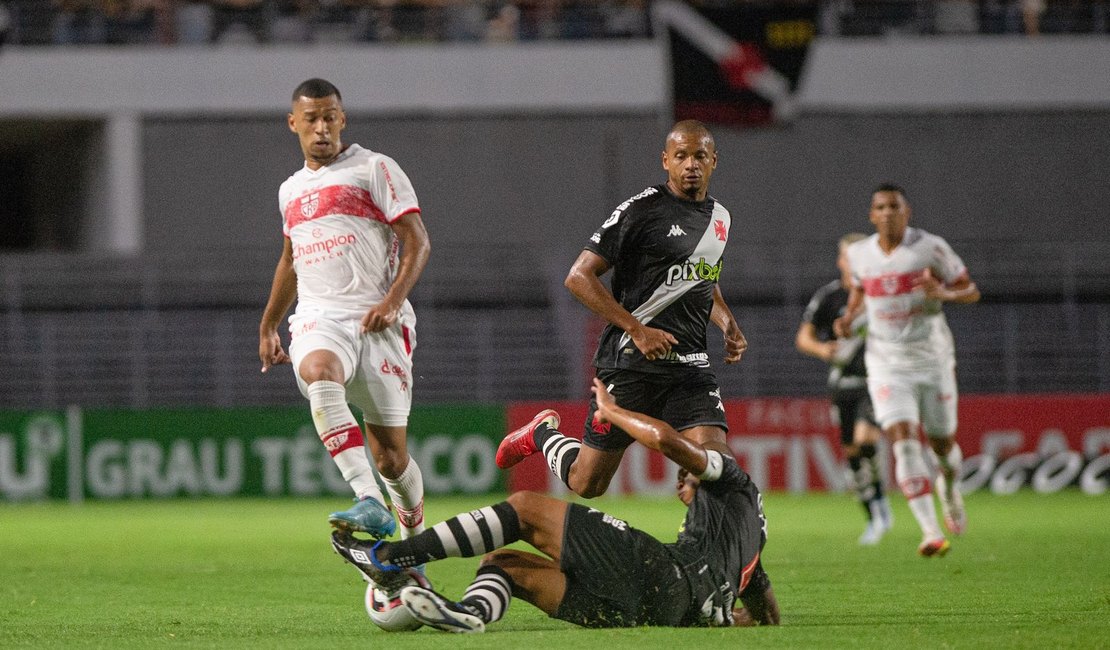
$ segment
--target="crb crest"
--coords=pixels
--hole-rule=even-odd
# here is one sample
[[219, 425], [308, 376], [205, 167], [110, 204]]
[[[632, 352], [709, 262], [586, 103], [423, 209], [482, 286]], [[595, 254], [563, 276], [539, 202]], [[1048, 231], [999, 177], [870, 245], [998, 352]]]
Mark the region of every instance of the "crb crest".
[[300, 202], [300, 211], [303, 216], [310, 219], [318, 209], [320, 201], [320, 192], [314, 192], [312, 193], [301, 197]]
[[892, 295], [896, 293], [898, 286], [898, 277], [895, 275], [886, 275], [881, 278], [881, 284], [884, 294], [888, 295]]

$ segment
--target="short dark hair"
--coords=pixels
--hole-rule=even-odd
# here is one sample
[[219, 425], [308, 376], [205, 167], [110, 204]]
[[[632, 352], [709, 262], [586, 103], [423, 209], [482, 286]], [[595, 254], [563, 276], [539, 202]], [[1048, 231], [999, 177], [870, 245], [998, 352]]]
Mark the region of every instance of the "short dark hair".
[[872, 194], [880, 192], [895, 192], [901, 194], [903, 198], [909, 199], [904, 189], [900, 186], [896, 184], [888, 182], [884, 182], [879, 185], [873, 190]]
[[343, 101], [339, 89], [329, 81], [319, 78], [312, 78], [301, 83], [294, 91], [292, 97], [292, 101], [296, 102], [300, 97], [306, 97], [312, 99], [326, 98], [334, 95], [338, 100]]

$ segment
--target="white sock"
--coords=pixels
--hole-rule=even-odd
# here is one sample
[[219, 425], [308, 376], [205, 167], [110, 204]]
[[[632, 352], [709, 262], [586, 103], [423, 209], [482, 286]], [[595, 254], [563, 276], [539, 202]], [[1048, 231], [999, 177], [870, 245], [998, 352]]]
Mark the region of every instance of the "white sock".
[[424, 489], [421, 470], [414, 459], [410, 456], [405, 470], [396, 479], [389, 479], [383, 476], [383, 481], [389, 494], [400, 525], [401, 539], [407, 539], [425, 530], [423, 509], [424, 501]]
[[315, 427], [320, 438], [328, 450], [341, 473], [359, 499], [369, 496], [384, 504], [384, 498], [376, 481], [367, 456], [362, 431], [346, 401], [345, 389], [341, 384], [330, 381], [316, 381], [308, 386], [307, 391]]
[[926, 539], [935, 539], [943, 536], [939, 524], [933, 500], [928, 468], [925, 462], [920, 442], [912, 439], [895, 441], [892, 446], [895, 458], [895, 477]]

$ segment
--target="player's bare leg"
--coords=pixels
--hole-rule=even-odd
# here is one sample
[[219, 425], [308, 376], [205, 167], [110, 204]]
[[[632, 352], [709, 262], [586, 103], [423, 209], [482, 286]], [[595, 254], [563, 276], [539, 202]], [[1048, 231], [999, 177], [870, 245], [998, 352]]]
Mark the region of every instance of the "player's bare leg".
[[566, 577], [560, 569], [557, 561], [523, 551], [503, 549], [483, 557], [482, 566], [498, 566], [508, 577], [512, 585], [512, 595], [533, 605], [550, 616], [554, 615], [563, 599], [566, 591]]
[[961, 475], [963, 455], [962, 450], [952, 437], [930, 437], [930, 454], [939, 471], [936, 481], [936, 485], [942, 508], [946, 528], [955, 535], [960, 535], [965, 532], [967, 524], [967, 515], [959, 485], [959, 479]]
[[384, 506], [384, 498], [373, 475], [366, 452], [363, 433], [347, 403], [345, 385], [346, 378], [343, 364], [336, 354], [328, 350], [314, 350], [305, 356], [298, 369], [299, 375], [306, 385], [315, 428], [325, 447], [329, 452], [344, 478], [351, 486], [356, 496], [356, 504], [351, 509], [332, 514], [328, 520], [335, 526], [362, 531], [376, 537], [383, 537], [392, 534], [396, 527], [392, 516]]
[[414, 535], [424, 531], [424, 489], [421, 469], [407, 451], [407, 430], [405, 426], [389, 426], [367, 423], [366, 427], [368, 434], [367, 443], [390, 497], [391, 504], [396, 511], [402, 539], [406, 539]]
[[582, 445], [576, 459], [570, 466], [564, 481], [569, 489], [585, 498], [592, 498], [603, 495], [607, 490], [612, 479], [618, 470], [625, 450], [605, 451]]
[[923, 534], [923, 540], [918, 549], [918, 553], [925, 557], [942, 556], [948, 551], [949, 543], [941, 531], [933, 501], [929, 470], [925, 460], [921, 444], [917, 438], [915, 424], [901, 420], [889, 426], [884, 430], [891, 442], [895, 458], [895, 477]]

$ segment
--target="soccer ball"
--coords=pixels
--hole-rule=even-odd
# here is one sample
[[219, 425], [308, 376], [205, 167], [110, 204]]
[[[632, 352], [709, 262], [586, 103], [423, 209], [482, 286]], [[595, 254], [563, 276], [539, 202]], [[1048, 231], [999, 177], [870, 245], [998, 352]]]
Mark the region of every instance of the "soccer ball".
[[414, 586], [431, 587], [426, 579], [422, 580], [410, 575], [407, 583], [391, 592], [385, 591], [372, 582], [368, 584], [365, 594], [365, 608], [370, 619], [377, 627], [388, 632], [395, 632], [412, 631], [421, 627], [422, 623], [415, 618], [404, 605], [400, 598], [400, 591], [406, 586]]

